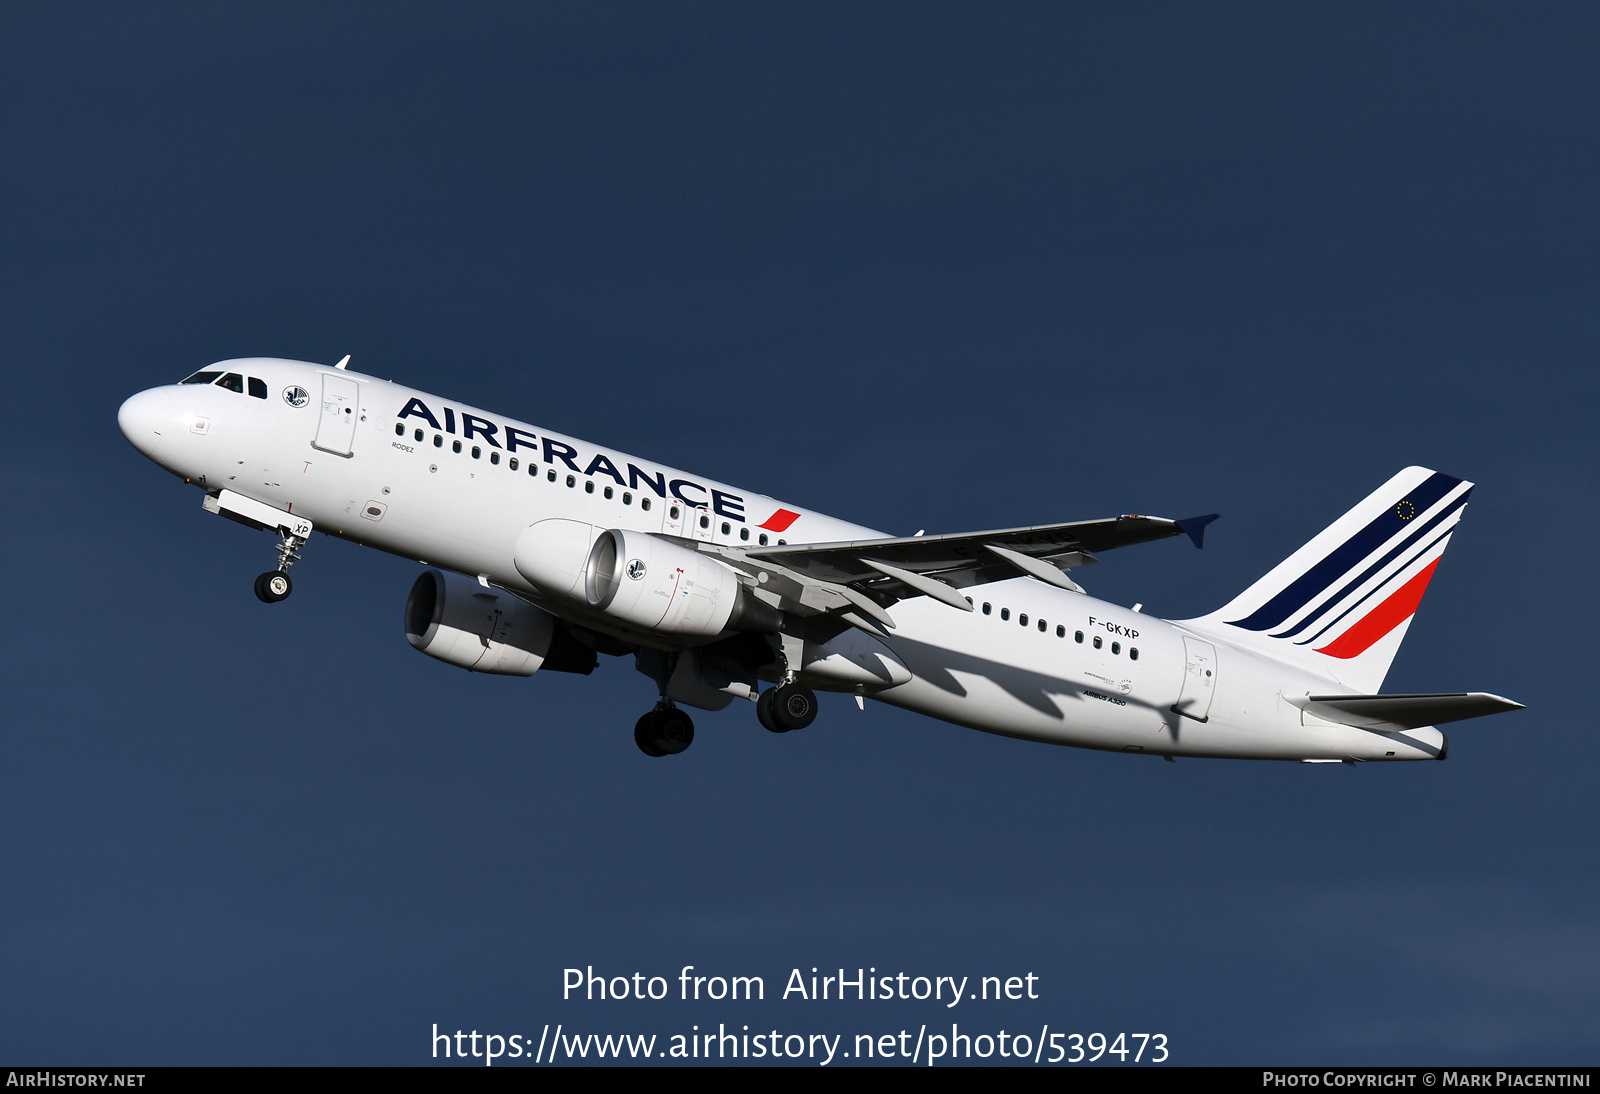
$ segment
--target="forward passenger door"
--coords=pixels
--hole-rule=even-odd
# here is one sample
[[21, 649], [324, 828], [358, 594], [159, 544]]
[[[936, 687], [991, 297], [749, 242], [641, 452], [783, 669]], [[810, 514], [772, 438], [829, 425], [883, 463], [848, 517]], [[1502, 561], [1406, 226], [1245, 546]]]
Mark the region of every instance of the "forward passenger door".
[[353, 455], [352, 446], [358, 419], [359, 383], [347, 377], [324, 373], [321, 408], [316, 435], [312, 443], [318, 449], [346, 457]]

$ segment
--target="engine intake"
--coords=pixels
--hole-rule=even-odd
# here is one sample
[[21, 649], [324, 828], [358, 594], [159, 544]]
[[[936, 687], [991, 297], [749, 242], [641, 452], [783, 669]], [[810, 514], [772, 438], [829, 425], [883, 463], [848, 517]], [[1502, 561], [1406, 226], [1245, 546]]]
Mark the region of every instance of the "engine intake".
[[416, 581], [408, 597], [405, 610], [405, 633], [411, 645], [428, 656], [471, 671], [503, 675], [528, 676], [542, 668], [588, 674], [597, 664], [595, 653], [572, 638], [555, 616], [505, 591], [485, 587], [461, 575], [428, 568]]

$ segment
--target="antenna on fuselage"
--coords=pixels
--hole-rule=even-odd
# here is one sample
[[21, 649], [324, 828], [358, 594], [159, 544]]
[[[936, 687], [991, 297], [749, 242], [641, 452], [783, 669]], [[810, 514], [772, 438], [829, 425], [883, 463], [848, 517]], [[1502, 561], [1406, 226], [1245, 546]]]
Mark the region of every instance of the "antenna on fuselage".
[[347, 354], [333, 367], [340, 370], [345, 370], [351, 359], [351, 354]]

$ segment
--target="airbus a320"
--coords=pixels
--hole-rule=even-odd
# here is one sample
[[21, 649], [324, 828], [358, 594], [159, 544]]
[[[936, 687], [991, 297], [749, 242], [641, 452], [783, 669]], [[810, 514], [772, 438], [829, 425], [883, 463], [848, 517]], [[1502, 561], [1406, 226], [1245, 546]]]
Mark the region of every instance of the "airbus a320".
[[1089, 596], [1072, 575], [1110, 550], [1180, 536], [1200, 547], [1212, 514], [1177, 520], [1137, 515], [967, 533], [899, 537], [348, 369], [349, 357], [333, 366], [271, 358], [231, 359], [127, 399], [119, 425], [136, 450], [202, 492], [204, 509], [276, 535], [277, 564], [255, 580], [256, 596], [270, 604], [291, 595], [291, 571], [315, 530], [424, 563], [404, 605], [404, 634], [421, 653], [473, 672], [525, 676], [544, 670], [590, 674], [603, 656], [631, 656], [659, 696], [634, 727], [635, 744], [651, 757], [682, 753], [695, 735], [686, 707], [715, 711], [748, 700], [760, 725], [777, 734], [806, 728], [817, 715], [817, 689], [868, 698], [990, 733], [1059, 745], [1172, 757], [1221, 757], [1346, 763], [1445, 759], [1449, 744], [1437, 725], [1521, 706], [1491, 693], [1383, 694], [1382, 683], [1472, 491], [1472, 483], [1418, 466], [1403, 469], [1231, 601], [1199, 619], [1164, 620]]

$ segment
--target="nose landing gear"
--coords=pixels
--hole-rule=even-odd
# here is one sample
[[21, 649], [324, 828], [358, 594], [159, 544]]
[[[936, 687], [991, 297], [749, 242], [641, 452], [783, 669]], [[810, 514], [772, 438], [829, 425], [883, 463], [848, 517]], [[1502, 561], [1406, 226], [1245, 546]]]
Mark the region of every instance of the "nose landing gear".
[[281, 531], [282, 540], [276, 549], [279, 555], [278, 569], [261, 574], [255, 581], [254, 590], [257, 597], [264, 603], [275, 603], [286, 599], [292, 591], [292, 582], [287, 571], [299, 558], [299, 551], [307, 542], [306, 538]]

